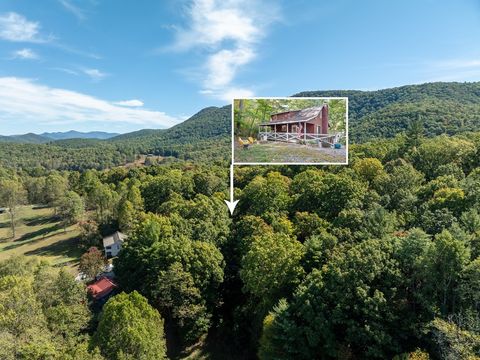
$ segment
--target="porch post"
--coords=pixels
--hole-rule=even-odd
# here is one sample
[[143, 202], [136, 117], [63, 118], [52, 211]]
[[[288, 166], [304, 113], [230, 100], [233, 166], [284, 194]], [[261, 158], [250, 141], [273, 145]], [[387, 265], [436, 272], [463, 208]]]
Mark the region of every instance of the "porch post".
[[304, 128], [304, 140], [306, 143], [306, 128], [307, 124], [305, 121]]
[[329, 116], [328, 115], [328, 105], [326, 104], [324, 104], [321, 111], [321, 126], [322, 134], [324, 134], [328, 135]]
[[287, 122], [287, 133], [286, 138], [288, 144], [289, 138], [289, 125]]

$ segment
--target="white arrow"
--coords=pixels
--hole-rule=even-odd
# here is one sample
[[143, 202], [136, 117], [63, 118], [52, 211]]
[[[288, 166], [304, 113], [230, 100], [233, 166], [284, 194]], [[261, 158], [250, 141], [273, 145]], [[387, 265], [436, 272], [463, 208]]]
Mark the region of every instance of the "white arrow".
[[239, 200], [234, 200], [234, 179], [233, 164], [231, 164], [230, 169], [230, 201], [226, 200], [224, 200], [225, 202], [226, 203], [231, 215], [232, 215]]

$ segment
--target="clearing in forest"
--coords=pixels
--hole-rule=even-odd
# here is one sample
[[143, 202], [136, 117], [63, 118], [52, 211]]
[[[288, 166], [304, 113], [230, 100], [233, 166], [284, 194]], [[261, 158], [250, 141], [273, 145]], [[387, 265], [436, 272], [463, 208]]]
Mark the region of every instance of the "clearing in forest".
[[29, 205], [17, 208], [16, 225], [16, 238], [11, 238], [10, 218], [8, 213], [0, 214], [0, 261], [4, 260], [14, 255], [38, 256], [50, 261], [54, 264], [60, 264], [69, 265], [72, 267], [77, 265], [82, 252], [78, 247], [79, 234], [78, 225], [68, 226], [65, 232], [58, 218], [54, 216], [54, 212], [52, 208], [44, 207], [38, 207]]

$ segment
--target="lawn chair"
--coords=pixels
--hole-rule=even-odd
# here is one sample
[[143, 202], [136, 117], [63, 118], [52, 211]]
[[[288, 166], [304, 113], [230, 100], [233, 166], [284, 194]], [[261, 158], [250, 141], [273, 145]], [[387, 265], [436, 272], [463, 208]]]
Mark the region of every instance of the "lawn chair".
[[239, 137], [238, 140], [241, 146], [242, 144], [244, 150], [245, 149], [249, 149], [250, 145], [251, 145], [249, 141], [247, 140], [243, 140], [243, 139]]
[[254, 144], [255, 142], [255, 141], [252, 137], [248, 137], [248, 140], [250, 144]]

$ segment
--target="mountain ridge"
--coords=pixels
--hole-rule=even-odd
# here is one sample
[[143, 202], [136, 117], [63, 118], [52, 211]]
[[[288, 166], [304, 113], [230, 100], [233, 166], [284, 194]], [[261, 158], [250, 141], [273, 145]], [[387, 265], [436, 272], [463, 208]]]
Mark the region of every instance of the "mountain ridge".
[[73, 130], [70, 130], [65, 132], [45, 132], [40, 134], [32, 133], [9, 135], [0, 135], [0, 142], [22, 143], [29, 144], [42, 144], [50, 142], [59, 140], [78, 139], [96, 139], [105, 140], [121, 134], [116, 133], [112, 133], [100, 131], [81, 132]]
[[84, 132], [73, 130], [62, 132], [45, 132], [39, 135], [49, 138], [53, 140], [77, 139], [108, 139], [120, 135], [119, 133], [115, 133], [100, 131], [94, 131]]
[[464, 132], [480, 130], [480, 82], [432, 82], [421, 84], [407, 85], [396, 87], [369, 91], [355, 90], [323, 90], [303, 91], [292, 96], [299, 97], [330, 96], [347, 96], [349, 100], [349, 137], [354, 142], [363, 142], [378, 138], [391, 138], [407, 129], [411, 121], [421, 117], [426, 136], [434, 136], [442, 134], [452, 135]]
[[[106, 140], [90, 139], [76, 139], [49, 141], [44, 144], [23, 143], [19, 144], [2, 144], [0, 139], [0, 165], [25, 168], [39, 166], [58, 169], [81, 169], [94, 168], [99, 169], [121, 165], [134, 161], [139, 154], [154, 154], [166, 158], [197, 161], [230, 161], [231, 131], [231, 105], [220, 107], [208, 107], [201, 110], [187, 120], [168, 129], [145, 129], [116, 136]], [[304, 91], [294, 96], [349, 96], [349, 141], [353, 144], [394, 137], [405, 132], [414, 120], [422, 119], [424, 136], [431, 137], [442, 134], [451, 135], [480, 131], [480, 82], [473, 83], [430, 83], [371, 91], [351, 90], [336, 90]]]

